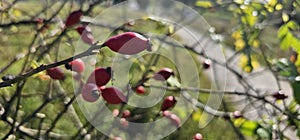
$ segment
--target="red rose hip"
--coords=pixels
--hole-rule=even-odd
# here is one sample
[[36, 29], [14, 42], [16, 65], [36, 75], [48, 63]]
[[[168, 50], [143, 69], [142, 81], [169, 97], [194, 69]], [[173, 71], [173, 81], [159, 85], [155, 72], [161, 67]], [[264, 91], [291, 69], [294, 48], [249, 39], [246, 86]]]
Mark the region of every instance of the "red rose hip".
[[153, 77], [155, 80], [164, 81], [166, 80], [173, 75], [174, 75], [174, 73], [172, 69], [168, 68], [164, 68], [160, 70], [156, 73], [155, 73]]
[[78, 11], [72, 11], [74, 12], [70, 13], [65, 22], [65, 26], [68, 27], [69, 27], [79, 22], [81, 17], [83, 14], [81, 10], [76, 10]]
[[111, 68], [109, 67], [105, 68], [99, 67], [95, 69], [90, 75], [87, 81], [87, 83], [94, 83], [99, 87], [100, 87], [108, 83], [111, 78]]
[[120, 137], [116, 137], [112, 138], [112, 140], [122, 140], [122, 138]]
[[69, 69], [76, 72], [80, 73], [84, 71], [85, 67], [85, 66], [84, 62], [80, 59], [76, 59], [66, 64], [65, 65], [66, 69]]
[[81, 81], [82, 77], [81, 73], [77, 73], [73, 75], [73, 79], [79, 81]]
[[112, 113], [114, 117], [117, 117], [119, 114], [119, 110], [118, 109], [114, 109]]
[[144, 94], [145, 92], [144, 86], [138, 86], [136, 89], [136, 93], [139, 94]]
[[199, 133], [196, 133], [193, 138], [193, 140], [203, 140], [203, 136]]
[[275, 98], [277, 100], [283, 100], [289, 97], [282, 92], [283, 91], [279, 91], [274, 93], [273, 92], [272, 97]]
[[121, 54], [131, 55], [136, 54], [142, 51], [148, 49], [146, 50], [151, 51], [151, 45], [150, 40], [143, 36], [137, 33], [133, 32], [126, 32], [112, 37], [107, 40], [107, 41], [103, 43], [103, 45], [108, 47], [112, 50]]
[[98, 85], [96, 85], [92, 83], [89, 83], [85, 85], [82, 89], [82, 96], [84, 100], [90, 102], [94, 102], [98, 100], [100, 96], [101, 93], [97, 86]]
[[167, 96], [164, 100], [161, 107], [161, 111], [164, 111], [174, 107], [177, 102], [177, 101], [174, 96]]
[[122, 118], [128, 118], [130, 116], [131, 112], [128, 110], [124, 110], [122, 114]]
[[107, 101], [107, 103], [112, 104], [119, 104], [125, 102], [126, 98], [122, 91], [119, 89], [115, 87], [110, 87], [102, 89], [102, 96], [105, 101]]
[[237, 119], [237, 118], [241, 118], [242, 117], [242, 113], [239, 111], [234, 111], [233, 113], [233, 117]]
[[181, 122], [180, 118], [176, 115], [172, 113], [169, 111], [164, 111], [163, 114], [163, 116], [169, 119], [173, 125], [177, 127], [178, 129], [180, 126]]
[[50, 68], [46, 70], [46, 73], [53, 79], [57, 80], [61, 80], [65, 78], [65, 76], [63, 72], [60, 68], [56, 67], [52, 68]]
[[162, 112], [162, 116], [164, 116], [165, 117], [170, 115], [171, 113], [172, 115], [172, 112], [167, 110]]
[[122, 128], [127, 128], [129, 124], [129, 122], [124, 118], [122, 118], [118, 121], [120, 121], [120, 124]]
[[92, 45], [94, 42], [94, 38], [92, 34], [91, 29], [87, 26], [80, 26], [76, 28], [77, 32], [81, 35], [81, 38], [83, 41], [84, 42], [87, 44]]
[[206, 58], [202, 64], [202, 66], [205, 70], [206, 69], [210, 68], [211, 62], [211, 60], [207, 59]]

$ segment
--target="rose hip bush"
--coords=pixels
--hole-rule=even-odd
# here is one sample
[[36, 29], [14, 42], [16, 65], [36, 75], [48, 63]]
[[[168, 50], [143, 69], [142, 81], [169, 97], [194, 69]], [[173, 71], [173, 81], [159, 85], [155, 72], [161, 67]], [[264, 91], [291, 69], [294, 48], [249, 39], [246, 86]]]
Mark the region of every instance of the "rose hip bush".
[[[165, 139], [275, 139], [291, 139], [299, 137], [299, 60], [299, 20], [300, 2], [291, 0], [282, 1], [270, 0], [265, 2], [233, 1], [202, 1], [194, 0], [190, 1], [180, 0], [203, 15], [212, 26], [206, 31], [206, 27], [198, 25], [195, 28], [201, 31], [196, 37], [202, 46], [200, 49], [185, 41], [188, 35], [175, 33], [184, 29], [178, 22], [168, 22], [162, 19], [149, 16], [127, 20], [128, 12], [120, 12], [125, 20], [118, 19], [119, 25], [93, 22], [93, 18], [120, 1], [105, 0], [71, 1], [9, 1], [5, 0], [0, 2], [0, 27], [1, 41], [0, 54], [1, 61], [0, 68], [0, 116], [0, 139], [157, 139], [150, 132], [164, 132], [168, 130], [175, 130], [160, 138]], [[198, 73], [188, 73], [192, 77], [200, 77], [200, 83], [194, 83], [194, 79], [189, 80], [200, 88], [185, 87], [183, 80], [182, 69], [167, 57], [160, 55], [160, 51], [172, 52], [175, 58], [186, 64], [196, 62]], [[236, 78], [242, 86], [242, 90], [227, 88], [222, 89], [212, 77], [218, 80], [217, 71], [220, 67], [225, 68], [233, 76], [227, 82], [231, 83]], [[270, 72], [276, 82], [273, 87], [266, 87], [263, 84], [260, 88], [254, 87], [249, 79], [262, 75], [266, 71]], [[223, 51], [226, 56], [225, 63], [211, 56], [204, 49], [216, 47], [213, 43], [218, 43], [224, 46]], [[184, 5], [178, 2], [163, 0], [159, 5], [165, 7], [163, 15], [173, 14], [172, 7], [178, 10]], [[131, 3], [142, 11], [151, 9], [151, 2], [138, 0]], [[189, 21], [185, 17], [195, 18], [192, 14], [181, 9], [181, 14], [168, 17], [178, 18], [182, 21]], [[211, 95], [219, 95], [221, 107], [213, 107], [209, 105]], [[182, 47], [189, 52], [193, 59], [188, 59], [184, 57], [174, 49], [165, 49], [170, 48]], [[152, 107], [137, 107], [130, 103], [134, 99], [141, 103], [156, 102]], [[123, 62], [119, 58], [132, 62], [128, 71], [117, 67]], [[192, 105], [192, 113], [188, 114], [182, 104], [182, 100]], [[282, 82], [288, 83], [292, 89], [291, 93], [287, 93], [282, 86]], [[140, 130], [135, 129], [135, 124], [151, 124]], [[111, 15], [119, 16], [119, 11], [112, 11]], [[122, 79], [117, 76], [118, 72], [124, 72]], [[191, 94], [195, 92], [200, 93], [199, 97]], [[159, 127], [151, 122], [160, 122]], [[190, 68], [186, 67], [183, 71], [189, 72]], [[105, 108], [109, 115], [105, 115]], [[93, 115], [86, 114], [93, 111]], [[231, 55], [227, 55], [228, 49]], [[108, 131], [100, 131], [102, 128]], [[127, 5], [123, 3], [126, 10]]]

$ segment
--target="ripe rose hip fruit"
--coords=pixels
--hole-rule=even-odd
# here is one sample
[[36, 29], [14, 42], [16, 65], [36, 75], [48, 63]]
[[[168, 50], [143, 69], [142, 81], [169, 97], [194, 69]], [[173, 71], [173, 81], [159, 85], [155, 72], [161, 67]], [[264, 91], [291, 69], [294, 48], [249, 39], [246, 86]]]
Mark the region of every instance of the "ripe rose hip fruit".
[[193, 137], [193, 140], [202, 140], [203, 138], [203, 137], [200, 133], [196, 133]]
[[124, 110], [122, 114], [122, 118], [126, 118], [130, 116], [131, 112], [128, 110]]
[[112, 37], [107, 40], [107, 41], [103, 43], [103, 45], [108, 47], [112, 50], [121, 54], [131, 55], [136, 54], [142, 51], [148, 49], [146, 50], [151, 51], [151, 45], [150, 40], [143, 36], [137, 33], [133, 32], [126, 32]]
[[161, 107], [161, 111], [164, 111], [169, 109], [175, 106], [175, 105], [177, 101], [174, 96], [169, 96], [165, 97], [165, 98], [163, 102]]
[[92, 83], [89, 83], [85, 85], [84, 86], [82, 89], [82, 96], [84, 100], [90, 102], [94, 102], [98, 100], [100, 96], [101, 93], [99, 89], [98, 90], [98, 86]]
[[68, 69], [69, 69], [76, 72], [80, 73], [84, 71], [85, 67], [85, 66], [84, 62], [80, 59], [76, 59], [72, 61], [66, 64], [65, 63], [65, 68]]
[[162, 116], [166, 117], [167, 116], [171, 115], [172, 114], [171, 111], [165, 110], [167, 111], [163, 111], [162, 114]]
[[177, 115], [173, 114], [171, 114], [168, 118], [171, 120], [172, 124], [176, 126], [178, 129], [180, 127], [180, 123], [181, 123], [180, 119]]
[[92, 29], [87, 26], [79, 26], [76, 28], [77, 32], [81, 35], [81, 39], [84, 40], [82, 41], [90, 45], [92, 45], [94, 42], [94, 38], [91, 31], [91, 30]]
[[110, 104], [119, 104], [125, 102], [126, 98], [122, 91], [119, 89], [115, 87], [109, 87], [101, 90], [103, 99], [109, 103]]
[[207, 59], [206, 58], [202, 64], [203, 68], [206, 69], [210, 68], [211, 62], [211, 60]]
[[112, 138], [112, 140], [122, 140], [122, 138], [120, 137], [116, 137]]
[[61, 80], [65, 78], [65, 76], [63, 72], [60, 68], [56, 67], [52, 68], [50, 68], [46, 70], [46, 73], [53, 79], [57, 80]]
[[117, 117], [119, 114], [119, 110], [118, 109], [114, 109], [112, 113], [114, 117]]
[[234, 111], [233, 113], [233, 117], [236, 118], [241, 118], [242, 117], [242, 113], [239, 111]]
[[68, 27], [69, 27], [79, 22], [81, 17], [83, 14], [81, 10], [76, 10], [78, 11], [72, 11], [74, 12], [70, 13], [65, 22], [65, 26]]
[[158, 71], [158, 72], [154, 74], [153, 78], [156, 80], [163, 81], [167, 80], [170, 76], [174, 75], [174, 73], [172, 69], [168, 68], [164, 68]]
[[168, 118], [171, 122], [172, 124], [178, 128], [180, 127], [181, 120], [180, 119], [177, 115], [174, 114], [169, 111], [164, 111], [163, 114], [164, 117]]
[[111, 67], [104, 68], [100, 67], [99, 67], [95, 69], [90, 75], [87, 81], [87, 83], [94, 83], [99, 87], [100, 87], [108, 83], [111, 78]]
[[80, 81], [82, 77], [81, 73], [77, 73], [73, 75], [73, 78], [78, 81]]
[[145, 92], [144, 86], [138, 86], [136, 89], [137, 94], [144, 94]]
[[275, 98], [277, 100], [283, 100], [289, 97], [282, 92], [283, 91], [279, 91], [274, 93], [273, 92], [272, 97]]
[[118, 121], [120, 121], [120, 124], [122, 128], [127, 128], [129, 124], [129, 122], [124, 118], [122, 118]]

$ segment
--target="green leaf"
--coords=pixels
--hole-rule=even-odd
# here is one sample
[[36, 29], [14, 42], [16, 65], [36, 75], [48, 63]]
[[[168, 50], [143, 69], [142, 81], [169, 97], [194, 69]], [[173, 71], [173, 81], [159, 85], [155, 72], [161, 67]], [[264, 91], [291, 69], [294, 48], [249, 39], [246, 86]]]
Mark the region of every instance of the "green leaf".
[[243, 122], [240, 128], [242, 133], [249, 136], [253, 136], [258, 128], [259, 126], [260, 125], [256, 122], [248, 120], [247, 120]]
[[298, 29], [299, 27], [297, 23], [293, 21], [289, 21], [286, 25], [289, 29], [294, 30]]
[[286, 25], [282, 25], [279, 29], [277, 35], [278, 38], [281, 39], [285, 37], [288, 32], [289, 31], [287, 26]]
[[289, 31], [281, 41], [280, 44], [281, 48], [285, 50], [289, 48], [291, 45], [290, 44], [292, 40], [293, 37], [291, 33]]
[[212, 7], [212, 5], [211, 1], [197, 1], [195, 5], [199, 7], [208, 8]]
[[291, 39], [291, 43], [290, 41], [292, 47], [298, 52], [300, 52], [300, 41], [298, 40], [299, 39], [293, 36]]
[[295, 65], [292, 63], [286, 58], [282, 58], [278, 60], [275, 60], [274, 64], [279, 71], [279, 73], [281, 76], [290, 77], [294, 77], [298, 75], [297, 69]]
[[263, 8], [263, 4], [254, 2], [251, 3], [252, 7], [254, 7], [254, 9], [259, 10]]
[[280, 70], [279, 75], [287, 77], [288, 77], [292, 74], [288, 71], [281, 71]]
[[262, 128], [258, 128], [256, 131], [257, 134], [260, 139], [270, 139], [271, 137], [271, 135], [266, 129]]
[[300, 82], [298, 81], [292, 83], [293, 93], [294, 98], [297, 103], [300, 104]]

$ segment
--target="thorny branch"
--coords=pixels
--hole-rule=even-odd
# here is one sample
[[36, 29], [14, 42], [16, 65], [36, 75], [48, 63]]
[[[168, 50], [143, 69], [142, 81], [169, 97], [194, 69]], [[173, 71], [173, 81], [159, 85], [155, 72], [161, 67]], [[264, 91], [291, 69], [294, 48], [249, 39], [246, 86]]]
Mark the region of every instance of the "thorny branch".
[[[76, 55], [60, 61], [49, 64], [45, 64], [30, 70], [10, 80], [4, 81], [0, 83], [0, 88], [16, 85], [16, 90], [9, 100], [6, 101], [4, 105], [5, 112], [1, 116], [1, 120], [7, 122], [11, 127], [10, 131], [2, 138], [7, 138], [16, 131], [32, 138], [38, 138], [43, 136], [58, 139], [83, 137], [94, 130], [94, 126], [87, 122], [83, 125], [80, 119], [76, 114], [76, 110], [72, 105], [76, 99], [77, 93], [71, 97], [69, 101], [65, 104], [63, 109], [59, 112], [49, 128], [45, 130], [43, 127], [44, 122], [42, 118], [38, 129], [27, 128], [25, 124], [32, 119], [46, 106], [57, 99], [62, 98], [69, 98], [65, 91], [59, 83], [55, 82], [53, 87], [59, 92], [56, 97], [46, 98], [44, 102], [34, 110], [32, 113], [18, 122], [18, 116], [19, 106], [22, 99], [22, 90], [27, 80], [35, 74], [48, 69], [66, 64], [74, 60], [75, 59], [97, 54], [97, 52], [102, 46], [97, 42], [87, 50]], [[216, 117], [224, 117], [232, 115], [232, 112], [218, 110], [208, 106], [198, 100], [191, 97], [188, 93], [188, 91], [211, 94], [217, 94], [232, 95], [245, 96], [245, 100], [253, 100], [250, 105], [251, 105], [257, 101], [261, 101], [264, 106], [267, 104], [273, 107], [275, 111], [271, 113], [277, 114], [275, 113], [279, 112], [287, 116], [293, 120], [300, 120], [299, 114], [291, 113], [285, 104], [283, 109], [274, 102], [267, 99], [269, 95], [262, 95], [258, 93], [267, 92], [253, 88], [250, 83], [246, 80], [249, 77], [246, 77], [238, 71], [231, 67], [229, 63], [242, 52], [237, 51], [232, 57], [228, 59], [226, 63], [220, 62], [208, 56], [204, 52], [195, 50], [195, 46], [183, 46], [187, 49], [197, 55], [211, 60], [214, 64], [222, 66], [235, 75], [237, 79], [241, 82], [246, 92], [234, 91], [227, 91], [215, 90], [200, 88], [198, 89], [186, 87], [166, 87], [146, 84], [144, 78], [138, 85], [144, 85], [145, 87], [166, 89], [167, 91], [171, 91], [175, 93], [180, 91], [180, 94], [193, 105]], [[32, 57], [29, 60], [29, 55], [37, 56], [38, 61], [42, 59], [56, 44], [61, 42], [61, 39], [67, 35], [68, 30], [64, 30], [58, 35], [57, 35], [53, 41], [45, 45], [38, 45], [37, 50], [44, 50], [41, 52], [33, 54], [29, 51], [34, 43], [38, 33], [40, 33], [43, 27], [47, 24], [52, 24], [58, 22], [54, 20], [65, 6], [67, 2], [66, 1], [60, 5], [59, 9], [43, 22], [46, 23], [39, 29], [34, 39], [28, 47], [28, 52], [24, 55], [27, 57], [24, 67], [24, 71], [27, 64], [36, 57]], [[79, 128], [77, 133], [73, 136], [54, 133], [53, 130], [58, 122], [66, 112], [75, 117], [73, 121], [75, 122], [77, 127]], [[32, 20], [13, 21], [8, 23], [2, 23], [2, 18], [0, 26], [2, 28], [8, 28], [14, 26], [33, 25], [37, 24], [33, 17], [36, 17], [43, 12], [51, 8], [55, 2], [53, 2], [40, 12], [33, 16]], [[113, 27], [109, 25], [105, 25], [91, 22], [87, 17], [81, 22], [86, 24], [89, 23], [94, 26], [104, 27], [108, 29], [117, 29], [123, 31], [135, 31], [121, 27]], [[18, 61], [23, 59], [23, 57], [17, 56], [0, 69], [0, 74], [4, 73], [11, 66]], [[261, 50], [265, 63], [266, 61], [267, 66], [266, 70], [270, 70], [276, 79], [277, 85], [280, 89], [280, 80], [271, 67], [267, 60], [265, 53]], [[166, 44], [176, 47], [183, 47], [162, 37], [153, 35], [151, 37], [156, 39]], [[90, 14], [93, 9], [100, 3], [104, 1], [98, 0], [89, 3], [88, 9], [84, 11], [84, 14]], [[17, 0], [10, 3], [4, 2], [9, 4], [5, 9], [1, 9], [0, 12], [9, 10], [19, 1]], [[148, 65], [150, 66], [155, 65], [159, 58], [153, 56], [154, 63]], [[121, 105], [121, 112], [123, 108], [126, 104]], [[143, 78], [148, 74], [145, 72]], [[239, 135], [241, 132], [235, 132]], [[296, 4], [300, 4], [296, 0]], [[16, 101], [16, 106], [13, 105]], [[219, 5], [215, 5], [216, 8]], [[105, 138], [109, 138], [106, 135]], [[254, 92], [255, 94], [249, 93]]]

